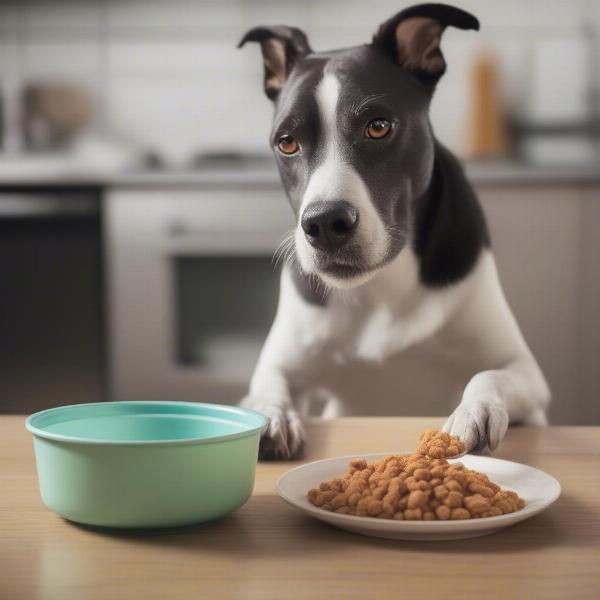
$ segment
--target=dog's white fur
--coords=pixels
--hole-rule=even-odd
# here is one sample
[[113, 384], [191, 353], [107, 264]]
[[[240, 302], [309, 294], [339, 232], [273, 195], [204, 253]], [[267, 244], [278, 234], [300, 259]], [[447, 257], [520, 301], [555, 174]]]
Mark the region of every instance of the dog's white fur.
[[[371, 361], [385, 365], [388, 359], [428, 339], [449, 347], [453, 362], [471, 376], [458, 406], [445, 424], [445, 430], [460, 437], [469, 449], [486, 445], [493, 451], [505, 435], [509, 420], [538, 425], [546, 424], [546, 409], [550, 396], [547, 384], [521, 333], [502, 292], [493, 255], [484, 249], [470, 275], [448, 288], [430, 289], [421, 285], [418, 275], [418, 263], [409, 242], [392, 262], [351, 281], [320, 276], [329, 287], [326, 307], [311, 305], [302, 298], [294, 284], [289, 266], [284, 267], [277, 314], [258, 361], [244, 405], [265, 413], [272, 420], [267, 433], [277, 454], [283, 457], [295, 454], [304, 442], [304, 430], [293, 400], [317, 385], [319, 369], [331, 362]], [[359, 236], [367, 258], [374, 266], [380, 262], [388, 242], [385, 229], [369, 198], [369, 192], [359, 175], [343, 161], [335, 128], [339, 82], [329, 73], [316, 90], [327, 146], [326, 159], [311, 177], [303, 199], [301, 211], [314, 199], [343, 198], [357, 206], [361, 215]], [[311, 250], [299, 226], [296, 232], [296, 250], [304, 271], [314, 272]], [[328, 416], [350, 412], [339, 402], [328, 405]]]

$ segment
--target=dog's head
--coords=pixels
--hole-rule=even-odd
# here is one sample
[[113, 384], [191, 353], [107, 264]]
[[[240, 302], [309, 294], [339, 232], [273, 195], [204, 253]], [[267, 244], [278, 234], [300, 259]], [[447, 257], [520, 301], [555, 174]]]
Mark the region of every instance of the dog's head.
[[407, 8], [382, 24], [370, 44], [328, 52], [313, 52], [304, 33], [295, 28], [282, 26], [253, 28], [245, 35], [239, 46], [249, 41], [260, 42], [264, 63], [264, 90], [275, 106], [271, 142], [285, 189], [297, 217], [295, 236], [296, 253], [303, 271], [316, 275], [332, 287], [349, 287], [362, 284], [399, 253], [410, 237], [414, 204], [427, 190], [433, 168], [434, 140], [428, 117], [429, 103], [436, 84], [447, 67], [439, 46], [442, 34], [448, 24], [463, 29], [479, 29], [478, 19], [462, 10], [441, 4], [427, 4]]

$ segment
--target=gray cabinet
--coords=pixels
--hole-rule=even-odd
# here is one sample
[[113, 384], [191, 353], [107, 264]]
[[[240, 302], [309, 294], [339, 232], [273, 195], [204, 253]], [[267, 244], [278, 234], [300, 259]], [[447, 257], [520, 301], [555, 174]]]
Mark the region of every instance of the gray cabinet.
[[598, 309], [600, 299], [600, 186], [556, 185], [524, 185], [479, 185], [477, 191], [487, 216], [491, 231], [493, 248], [505, 292], [527, 340], [552, 387], [553, 399], [550, 415], [552, 423], [587, 424], [600, 424], [600, 314]]

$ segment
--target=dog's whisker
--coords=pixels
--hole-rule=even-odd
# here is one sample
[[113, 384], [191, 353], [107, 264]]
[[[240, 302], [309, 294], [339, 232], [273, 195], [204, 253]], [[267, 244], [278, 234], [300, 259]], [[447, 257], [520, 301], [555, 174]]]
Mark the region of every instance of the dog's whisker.
[[294, 230], [290, 230], [284, 237], [280, 243], [275, 250], [273, 256], [272, 261], [274, 264], [274, 269], [277, 269], [282, 261], [285, 265], [286, 260], [285, 259], [287, 253], [294, 243]]

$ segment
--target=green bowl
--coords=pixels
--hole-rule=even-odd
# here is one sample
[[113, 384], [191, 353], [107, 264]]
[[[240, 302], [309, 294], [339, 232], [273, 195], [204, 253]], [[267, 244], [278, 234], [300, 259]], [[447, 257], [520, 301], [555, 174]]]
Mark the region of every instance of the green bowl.
[[242, 506], [250, 497], [254, 482], [260, 436], [268, 424], [268, 419], [260, 413], [236, 407], [184, 402], [105, 402], [58, 407], [33, 414], [26, 420], [26, 427], [34, 435], [34, 445], [41, 496], [46, 506], [66, 519], [89, 525], [119, 528], [146, 528], [173, 527], [215, 520]]

